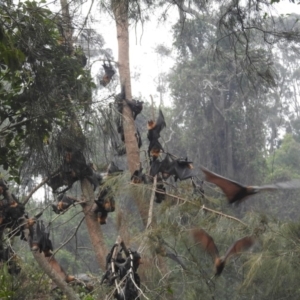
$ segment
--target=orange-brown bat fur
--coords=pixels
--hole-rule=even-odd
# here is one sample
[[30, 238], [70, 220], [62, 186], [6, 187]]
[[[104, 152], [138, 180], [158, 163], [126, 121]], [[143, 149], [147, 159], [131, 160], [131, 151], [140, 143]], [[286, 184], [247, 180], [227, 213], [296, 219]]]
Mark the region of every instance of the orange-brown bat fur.
[[152, 148], [150, 152], [151, 156], [158, 157], [160, 154], [161, 149], [157, 148]]
[[153, 130], [151, 129], [155, 128], [156, 124], [157, 123], [152, 120], [149, 120], [147, 125], [147, 129], [149, 130]]

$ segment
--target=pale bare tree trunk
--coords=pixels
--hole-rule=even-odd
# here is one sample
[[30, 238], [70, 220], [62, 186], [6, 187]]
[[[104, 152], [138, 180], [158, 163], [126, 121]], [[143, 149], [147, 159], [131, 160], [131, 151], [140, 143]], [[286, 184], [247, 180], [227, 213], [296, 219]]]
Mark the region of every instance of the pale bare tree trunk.
[[97, 220], [96, 214], [93, 212], [95, 196], [94, 195], [93, 189], [90, 183], [86, 178], [81, 181], [81, 186], [82, 192], [86, 202], [83, 206], [83, 210], [88, 231], [93, 248], [98, 262], [103, 271], [106, 266], [106, 261], [107, 249], [104, 240], [103, 234], [99, 224]]
[[[118, 61], [120, 80], [121, 86], [125, 86], [125, 95], [126, 99], [130, 100], [132, 99], [130, 71], [129, 52], [129, 31], [128, 10], [129, 0], [112, 0], [111, 5], [114, 15], [116, 23], [118, 44]], [[136, 137], [136, 129], [132, 113], [128, 105], [123, 100], [123, 123], [128, 167], [132, 175], [140, 166], [140, 159], [139, 150]], [[144, 207], [144, 203], [136, 199], [136, 203], [144, 224], [145, 226], [147, 222], [147, 213], [148, 209]]]
[[72, 19], [70, 15], [69, 4], [67, 0], [60, 0], [61, 5], [62, 19], [62, 25], [61, 23], [63, 30], [63, 37], [67, 45], [71, 53], [73, 49], [73, 34], [72, 23]]
[[[129, 55], [129, 33], [128, 10], [128, 0], [124, 0], [120, 1], [112, 0], [111, 4], [115, 19], [116, 23], [118, 44], [118, 61], [120, 80], [121, 86], [125, 86], [125, 95], [126, 99], [130, 100], [132, 99], [131, 84], [130, 70]], [[138, 147], [137, 140], [135, 135], [136, 129], [131, 110], [128, 106], [124, 100], [123, 111], [123, 121], [125, 140], [125, 144], [127, 156], [128, 166], [132, 175], [135, 170], [139, 169], [140, 163], [139, 149]]]
[[40, 253], [39, 251], [32, 251], [34, 257], [37, 262], [42, 269], [53, 281], [61, 290], [67, 297], [70, 300], [80, 300], [80, 299], [73, 289], [68, 286], [64, 278], [53, 269], [49, 263], [49, 261], [44, 255], [44, 253]]

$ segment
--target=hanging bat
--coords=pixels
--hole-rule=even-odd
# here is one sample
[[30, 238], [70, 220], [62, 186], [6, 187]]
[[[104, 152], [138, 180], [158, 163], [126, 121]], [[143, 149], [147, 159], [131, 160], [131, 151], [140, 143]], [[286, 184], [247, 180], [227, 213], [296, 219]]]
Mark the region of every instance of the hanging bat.
[[156, 121], [150, 120], [148, 122], [148, 132], [147, 136], [149, 141], [148, 154], [149, 157], [152, 156], [156, 159], [159, 155], [161, 150], [163, 151], [163, 148], [158, 140], [160, 137], [160, 133], [162, 129], [166, 127], [165, 119], [161, 110], [159, 110], [159, 115]]
[[160, 162], [156, 161], [151, 164], [150, 174], [151, 176], [155, 176], [156, 174], [161, 173], [163, 179], [165, 180], [169, 178], [170, 176], [174, 175], [175, 181], [177, 181], [177, 179], [181, 180], [185, 180], [194, 177], [195, 175], [192, 164], [192, 162], [182, 158], [175, 159], [168, 153], [164, 159]]
[[74, 205], [76, 201], [73, 199], [64, 194], [60, 194], [57, 198], [58, 202], [56, 204], [52, 204], [52, 207], [53, 211], [57, 214], [61, 214], [59, 213], [63, 212], [68, 209], [71, 205]]
[[131, 178], [131, 182], [138, 184], [141, 183], [146, 183], [146, 177], [144, 173], [143, 172], [142, 164], [140, 162], [140, 166], [139, 170], [135, 170]]
[[162, 129], [166, 127], [164, 116], [161, 110], [159, 110], [159, 115], [155, 123], [153, 120], [149, 120], [148, 123], [148, 136], [147, 134], [148, 139], [150, 142], [156, 140], [158, 140], [160, 137], [160, 133]]
[[133, 119], [135, 120], [138, 114], [142, 112], [144, 102], [143, 101], [135, 100], [129, 100], [125, 98], [126, 103], [127, 103], [131, 110], [133, 115]]
[[224, 193], [229, 203], [241, 202], [245, 198], [263, 191], [275, 191], [279, 189], [295, 189], [300, 188], [300, 180], [295, 180], [284, 182], [277, 183], [261, 186], [245, 186], [237, 182], [224, 177], [212, 172], [202, 166], [201, 169], [204, 172], [206, 181], [216, 184]]
[[163, 183], [161, 182], [157, 182], [155, 194], [155, 201], [156, 203], [160, 203], [164, 200], [166, 199], [166, 189]]
[[42, 220], [38, 220], [33, 226], [30, 230], [30, 242], [31, 250], [34, 251], [44, 252], [44, 253], [47, 258], [47, 253], [48, 255], [53, 249], [52, 243], [49, 237], [50, 233], [48, 228], [46, 229], [44, 224]]
[[100, 79], [100, 84], [105, 87], [106, 86], [109, 84], [112, 78], [115, 73], [115, 69], [112, 66], [110, 60], [108, 60], [108, 65], [104, 62], [102, 66], [103, 66], [105, 73], [101, 80]]
[[106, 220], [109, 212], [111, 212], [115, 211], [115, 202], [114, 197], [110, 195], [111, 191], [109, 187], [107, 187], [101, 190], [97, 200], [95, 200], [96, 205], [97, 205], [94, 211], [94, 212], [97, 216], [98, 221], [101, 225], [106, 224]]
[[226, 263], [231, 256], [237, 255], [244, 251], [248, 249], [254, 244], [255, 240], [253, 236], [247, 236], [236, 241], [230, 246], [224, 256], [222, 257], [219, 256], [219, 252], [215, 244], [213, 239], [205, 230], [196, 228], [192, 230], [192, 235], [195, 241], [201, 245], [203, 249], [211, 255], [214, 261], [215, 271], [215, 276], [219, 276], [222, 272], [224, 268]]
[[159, 156], [161, 152], [162, 150], [163, 152], [163, 148], [162, 146], [158, 140], [154, 140], [150, 142], [148, 149], [148, 156], [153, 158], [153, 161], [155, 161]]

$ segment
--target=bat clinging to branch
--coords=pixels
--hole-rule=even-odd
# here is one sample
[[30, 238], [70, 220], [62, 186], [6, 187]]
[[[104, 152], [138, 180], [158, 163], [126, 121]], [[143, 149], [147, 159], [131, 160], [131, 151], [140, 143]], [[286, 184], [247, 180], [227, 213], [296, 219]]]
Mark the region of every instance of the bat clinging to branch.
[[300, 180], [295, 180], [284, 182], [277, 183], [261, 186], [246, 186], [212, 172], [202, 166], [201, 168], [205, 175], [205, 180], [212, 183], [216, 184], [224, 193], [229, 203], [240, 202], [245, 198], [263, 191], [275, 191], [281, 189], [295, 189], [300, 188]]
[[159, 110], [159, 115], [156, 121], [156, 122], [153, 120], [149, 120], [148, 123], [148, 132], [147, 136], [150, 143], [149, 142], [148, 153], [149, 157], [152, 156], [154, 161], [159, 155], [160, 151], [164, 149], [158, 140], [160, 137], [160, 133], [162, 129], [166, 127], [164, 116], [161, 110]]
[[215, 244], [213, 239], [207, 232], [202, 229], [192, 229], [192, 234], [195, 241], [201, 245], [205, 251], [209, 253], [212, 257], [214, 261], [215, 269], [215, 276], [219, 276], [222, 272], [228, 259], [232, 256], [237, 255], [244, 251], [248, 249], [254, 244], [255, 240], [253, 236], [247, 236], [236, 241], [231, 245], [223, 257], [219, 257], [219, 252]]
[[155, 176], [156, 174], [161, 173], [162, 174], [162, 178], [165, 180], [171, 176], [174, 175], [175, 181], [177, 181], [177, 179], [181, 180], [185, 180], [191, 178], [195, 176], [192, 164], [192, 162], [187, 160], [187, 157], [186, 159], [178, 158], [177, 159], [173, 158], [170, 154], [167, 154], [165, 158], [161, 161], [155, 160], [151, 165], [150, 174], [151, 176]]

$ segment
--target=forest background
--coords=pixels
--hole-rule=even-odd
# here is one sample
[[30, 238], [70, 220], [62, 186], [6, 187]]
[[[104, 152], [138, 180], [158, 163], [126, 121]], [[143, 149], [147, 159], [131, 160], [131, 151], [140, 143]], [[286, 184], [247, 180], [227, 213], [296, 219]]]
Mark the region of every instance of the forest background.
[[[282, 191], [259, 194], [235, 206], [228, 204], [220, 190], [205, 181], [199, 166], [204, 166], [217, 173], [240, 182], [255, 185], [300, 178], [299, 49], [300, 34], [297, 13], [281, 14], [272, 10], [275, 4], [296, 3], [297, 1], [101, 1], [96, 3], [68, 2], [63, 0], [59, 3], [2, 1], [0, 6], [1, 16], [0, 49], [1, 57], [0, 160], [2, 177], [8, 181], [10, 190], [23, 202], [31, 190], [60, 166], [63, 157], [58, 147], [67, 144], [83, 152], [87, 161], [92, 162], [100, 173], [105, 174], [109, 163], [114, 162], [123, 172], [116, 176], [105, 177], [104, 185], [110, 187], [116, 202], [116, 211], [108, 215], [106, 224], [100, 225], [78, 203], [57, 216], [52, 209], [58, 196], [45, 186], [35, 202], [34, 197], [26, 202], [26, 211], [33, 215], [42, 210], [44, 222], [50, 224], [50, 237], [55, 249], [55, 257], [70, 275], [88, 274], [94, 286], [94, 291], [73, 287], [77, 296], [83, 299], [109, 299], [113, 288], [100, 283], [104, 271], [105, 257], [119, 235], [130, 248], [140, 251], [144, 262], [138, 269], [141, 279], [142, 299], [299, 299], [299, 267], [300, 261], [298, 205], [298, 191]], [[141, 161], [145, 174], [149, 172], [147, 121], [157, 118], [159, 106], [168, 124], [161, 134], [161, 142], [165, 151], [193, 161], [196, 184], [203, 185], [204, 195], [193, 187], [191, 180], [177, 181], [167, 179], [165, 200], [150, 207], [153, 184], [131, 184], [130, 177]], [[51, 286], [45, 270], [41, 269], [26, 242], [3, 235], [2, 245], [11, 245], [18, 256], [21, 274], [11, 275], [4, 266], [1, 271], [0, 299], [60, 299], [65, 297], [56, 290], [49, 293]], [[161, 44], [156, 47], [156, 55], [161, 64], [174, 62], [169, 71], [158, 71], [152, 83], [142, 77], [150, 71], [145, 66], [137, 72], [129, 70], [134, 57], [128, 59], [130, 46], [123, 30], [128, 24], [129, 32], [135, 32], [136, 24], [168, 21], [172, 20], [172, 45]], [[251, 251], [230, 262], [220, 277], [214, 279], [211, 257], [203, 252], [191, 239], [188, 233], [192, 227], [204, 228], [213, 237], [222, 254], [237, 239], [250, 234], [257, 235], [257, 243]], [[116, 121], [121, 115], [114, 103], [124, 85], [126, 98], [144, 101], [143, 111], [134, 121], [127, 106], [123, 108], [125, 144], [118, 132]], [[89, 182], [82, 178], [73, 184], [67, 194], [78, 199], [86, 199], [92, 207], [100, 186], [94, 192]], [[101, 65], [109, 59], [117, 72], [105, 87], [99, 83], [105, 73]], [[105, 42], [105, 38], [111, 31], [118, 44], [118, 57]], [[97, 18], [116, 20], [108, 26], [95, 27]], [[138, 128], [143, 144], [139, 150], [135, 137]], [[146, 226], [149, 211], [153, 213], [151, 226]], [[133, 94], [136, 81], [139, 87], [137, 95]], [[170, 254], [180, 259], [180, 263], [170, 259]]]

